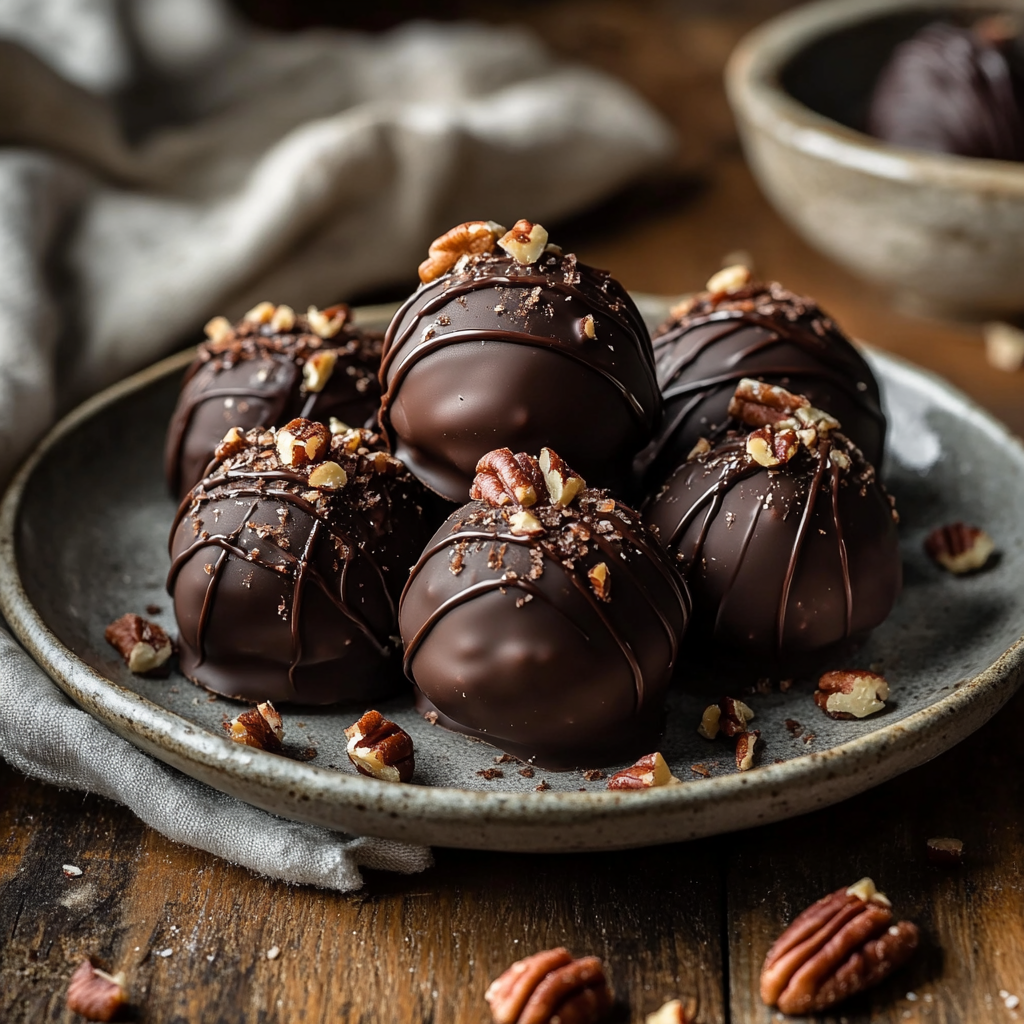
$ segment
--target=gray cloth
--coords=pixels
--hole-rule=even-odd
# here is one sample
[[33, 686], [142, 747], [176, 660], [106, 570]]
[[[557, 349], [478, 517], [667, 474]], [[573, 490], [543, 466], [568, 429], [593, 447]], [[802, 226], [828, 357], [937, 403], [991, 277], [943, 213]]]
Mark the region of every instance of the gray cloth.
[[[6, 479], [40, 434], [70, 405], [183, 342], [214, 314], [237, 316], [263, 298], [304, 309], [409, 277], [432, 237], [463, 219], [548, 221], [576, 212], [666, 158], [674, 147], [670, 130], [635, 94], [600, 73], [556, 63], [529, 34], [516, 30], [416, 23], [380, 36], [320, 31], [278, 37], [241, 24], [215, 0], [0, 0], [0, 482]], [[164, 834], [276, 877], [344, 889], [359, 885], [357, 863], [414, 872], [429, 863], [426, 850], [283, 821], [203, 786], [132, 748], [70, 703], [5, 633], [0, 632], [0, 752], [22, 771], [55, 784], [90, 790], [123, 802]]]

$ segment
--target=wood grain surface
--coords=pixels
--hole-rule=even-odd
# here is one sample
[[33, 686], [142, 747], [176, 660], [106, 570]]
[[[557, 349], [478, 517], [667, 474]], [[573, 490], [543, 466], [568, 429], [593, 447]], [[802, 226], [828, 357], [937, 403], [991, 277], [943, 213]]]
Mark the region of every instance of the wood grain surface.
[[[1024, 997], [1024, 748], [1020, 738], [1023, 693], [986, 728], [938, 760], [838, 807], [773, 826], [689, 844], [615, 854], [522, 856], [438, 850], [436, 868], [413, 878], [369, 872], [362, 892], [342, 895], [268, 881], [205, 854], [169, 843], [114, 803], [33, 783], [0, 762], [0, 1023], [25, 1024], [76, 1020], [63, 1007], [67, 979], [81, 957], [127, 973], [133, 1003], [127, 1018], [144, 1024], [310, 1022], [477, 1024], [488, 1019], [482, 995], [491, 979], [519, 956], [557, 944], [606, 957], [619, 999], [616, 1020], [637, 1022], [671, 996], [698, 997], [700, 1024], [751, 1024], [778, 1018], [758, 1001], [758, 974], [768, 946], [792, 917], [819, 896], [868, 874], [892, 897], [897, 913], [921, 925], [924, 945], [912, 963], [883, 986], [816, 1020], [855, 1023], [999, 1024], [1024, 1019], [1012, 996]], [[761, 274], [816, 296], [851, 333], [949, 377], [1019, 432], [1024, 432], [1024, 378], [987, 367], [977, 327], [930, 322], [893, 311], [879, 290], [861, 283], [807, 248], [766, 206], [742, 160], [720, 85], [722, 65], [734, 42], [770, 4], [731, 3], [727, 13], [686, 14], [682, 4], [563, 1], [524, 7], [517, 15], [566, 55], [606, 68], [634, 83], [678, 127], [684, 144], [667, 174], [564, 226], [561, 235], [585, 260], [608, 267], [634, 290], [677, 292], [698, 288], [731, 252], [747, 252]], [[926, 863], [925, 841], [935, 835], [958, 837], [967, 845], [964, 865], [945, 870]], [[498, 21], [510, 18], [509, 8], [480, 3], [473, 12]], [[82, 877], [68, 880], [60, 868], [66, 862], [83, 868]]]

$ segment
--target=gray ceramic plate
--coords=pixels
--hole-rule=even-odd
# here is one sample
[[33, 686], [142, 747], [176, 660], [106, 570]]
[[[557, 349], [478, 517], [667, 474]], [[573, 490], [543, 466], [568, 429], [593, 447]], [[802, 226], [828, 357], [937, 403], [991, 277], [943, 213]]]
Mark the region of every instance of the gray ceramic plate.
[[[871, 357], [885, 389], [892, 433], [886, 476], [899, 504], [906, 586], [896, 611], [862, 648], [827, 667], [882, 665], [893, 691], [891, 706], [880, 715], [860, 722], [832, 722], [812, 702], [813, 679], [798, 679], [791, 690], [745, 695], [766, 743], [755, 770], [736, 774], [730, 745], [702, 740], [694, 731], [705, 703], [721, 695], [721, 676], [697, 677], [673, 698], [663, 752], [684, 785], [636, 793], [613, 793], [578, 773], [519, 775], [516, 764], [503, 764], [503, 778], [486, 779], [477, 772], [494, 766], [494, 748], [427, 724], [404, 698], [378, 706], [412, 733], [417, 751], [415, 784], [399, 786], [357, 776], [346, 760], [342, 731], [364, 708], [292, 709], [285, 711], [286, 742], [318, 750], [314, 761], [303, 762], [239, 746], [224, 738], [220, 723], [240, 709], [230, 701], [210, 699], [176, 672], [165, 680], [133, 677], [103, 640], [104, 626], [120, 614], [158, 604], [158, 620], [173, 633], [173, 617], [164, 587], [167, 531], [175, 508], [162, 483], [162, 439], [188, 353], [173, 357], [113, 387], [69, 415], [48, 435], [14, 481], [0, 510], [0, 601], [4, 615], [22, 642], [70, 696], [126, 739], [191, 776], [277, 814], [350, 831], [431, 844], [524, 851], [597, 850], [682, 840], [776, 820], [847, 798], [919, 764], [954, 745], [994, 715], [1024, 677], [1024, 449], [1001, 426], [943, 381], [877, 352]], [[996, 538], [1000, 554], [994, 566], [975, 577], [952, 578], [933, 566], [922, 552], [922, 539], [933, 525], [961, 518], [982, 525]], [[664, 303], [649, 300], [644, 311], [654, 320], [664, 311]], [[386, 309], [362, 310], [362, 323], [386, 317]], [[783, 723], [790, 718], [802, 723], [804, 736], [792, 736]], [[710, 779], [691, 772], [693, 763], [709, 766]], [[543, 778], [551, 790], [533, 792]]]

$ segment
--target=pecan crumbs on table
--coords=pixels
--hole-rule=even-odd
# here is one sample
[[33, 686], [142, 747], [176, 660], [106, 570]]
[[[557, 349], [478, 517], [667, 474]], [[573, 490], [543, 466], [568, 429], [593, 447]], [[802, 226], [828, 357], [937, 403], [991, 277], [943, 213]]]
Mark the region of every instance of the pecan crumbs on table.
[[494, 1024], [555, 1024], [560, 1021], [582, 1024], [595, 1024], [605, 1018], [614, 1003], [614, 993], [606, 978], [602, 961], [593, 956], [576, 959], [563, 947], [537, 953], [513, 964], [490, 985], [485, 996], [492, 1013]]
[[915, 924], [906, 921], [894, 922], [890, 901], [877, 890], [872, 880], [866, 877], [848, 888], [840, 889], [815, 903], [796, 918], [769, 950], [761, 974], [761, 997], [766, 1005], [778, 1007], [783, 1013], [795, 1015], [820, 1012], [861, 991], [877, 984], [908, 960], [919, 943], [919, 930]]

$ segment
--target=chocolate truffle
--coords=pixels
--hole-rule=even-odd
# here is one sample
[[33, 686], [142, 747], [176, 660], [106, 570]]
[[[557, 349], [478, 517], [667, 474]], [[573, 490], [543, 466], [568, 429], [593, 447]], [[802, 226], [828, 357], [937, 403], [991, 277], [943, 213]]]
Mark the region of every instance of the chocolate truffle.
[[779, 659], [815, 651], [878, 626], [889, 614], [902, 584], [894, 504], [855, 445], [838, 432], [837, 421], [810, 405], [805, 398], [753, 380], [743, 380], [737, 388], [730, 413], [754, 430], [747, 434], [732, 433], [712, 448], [706, 441], [670, 477], [644, 510], [644, 521], [657, 530], [689, 585], [694, 603], [694, 628], [699, 634], [738, 651]]
[[170, 536], [171, 567], [168, 580], [180, 633], [180, 664], [184, 674], [210, 691], [245, 700], [320, 704], [380, 697], [400, 680], [399, 655], [394, 646], [397, 601], [411, 566], [432, 530], [421, 514], [422, 487], [383, 446], [379, 436], [362, 428], [331, 434], [323, 424], [297, 418], [278, 430], [232, 428], [216, 452], [216, 462], [179, 508]]
[[634, 454], [649, 441], [662, 413], [649, 336], [641, 316], [623, 288], [607, 273], [582, 264], [548, 243], [542, 226], [521, 220], [508, 232], [489, 221], [459, 225], [435, 241], [419, 273], [424, 284], [399, 310], [386, 333], [381, 371], [382, 399], [379, 423], [393, 450], [424, 483], [451, 501], [463, 501], [482, 455], [498, 446], [534, 451], [550, 443], [594, 483], [609, 487], [626, 480]]
[[590, 489], [554, 452], [543, 448], [539, 459], [500, 448], [480, 460], [469, 503], [454, 513], [434, 536], [413, 569], [399, 607], [406, 671], [417, 687], [419, 709], [438, 713], [441, 724], [485, 739], [514, 755], [553, 770], [593, 767], [651, 752], [663, 725], [667, 688], [689, 614], [689, 595], [654, 537], [642, 526], [638, 514], [599, 489]]
[[206, 324], [208, 341], [199, 346], [197, 356], [187, 373], [168, 432], [165, 457], [165, 472], [171, 492], [183, 497], [202, 476], [218, 443], [230, 427], [280, 426], [298, 416], [327, 423], [331, 417], [360, 428], [374, 415], [380, 397], [377, 379], [382, 335], [362, 331], [351, 324], [348, 306], [341, 305], [320, 311], [311, 306], [306, 314], [296, 314], [290, 307], [261, 302], [234, 326], [221, 316]]
[[700, 437], [716, 441], [733, 425], [726, 411], [738, 381], [746, 376], [800, 391], [816, 407], [828, 409], [873, 464], [881, 464], [886, 427], [878, 385], [867, 362], [850, 341], [813, 300], [796, 295], [776, 283], [756, 284], [746, 266], [733, 266], [711, 277], [706, 290], [678, 307], [653, 336], [657, 371], [665, 402], [665, 417], [657, 436], [637, 460], [638, 473], [649, 483], [659, 483], [687, 456]]
[[969, 28], [933, 22], [896, 48], [879, 77], [872, 96], [868, 119], [868, 132], [888, 142], [917, 149], [969, 157], [1017, 161], [1024, 160], [1024, 84], [1016, 25], [1009, 16], [992, 16]]

